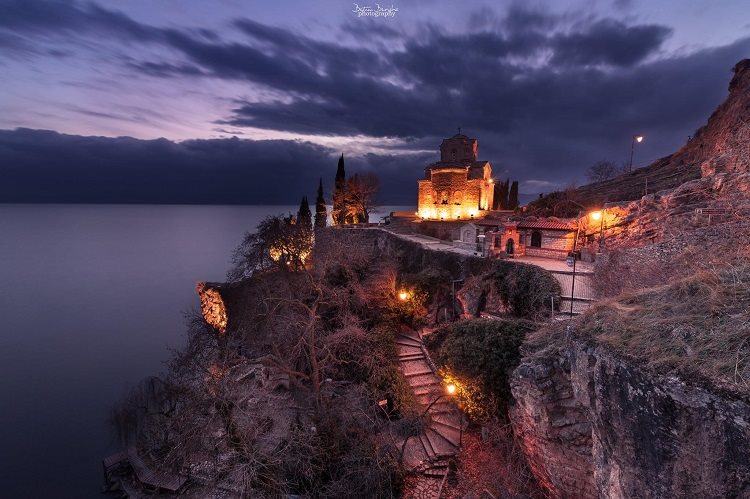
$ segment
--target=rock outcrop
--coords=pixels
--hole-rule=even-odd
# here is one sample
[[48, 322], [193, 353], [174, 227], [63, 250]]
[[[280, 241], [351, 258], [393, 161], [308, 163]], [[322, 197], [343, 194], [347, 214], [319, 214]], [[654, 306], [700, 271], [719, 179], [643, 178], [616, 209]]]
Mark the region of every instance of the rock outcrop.
[[721, 396], [698, 386], [691, 386], [673, 377], [658, 376], [638, 367], [601, 345], [594, 345], [567, 332], [562, 346], [524, 359], [512, 378], [512, 392], [517, 401], [511, 412], [512, 423], [535, 476], [554, 498], [612, 498], [631, 497], [646, 498], [685, 497], [717, 498], [750, 496], [750, 405], [747, 400]]

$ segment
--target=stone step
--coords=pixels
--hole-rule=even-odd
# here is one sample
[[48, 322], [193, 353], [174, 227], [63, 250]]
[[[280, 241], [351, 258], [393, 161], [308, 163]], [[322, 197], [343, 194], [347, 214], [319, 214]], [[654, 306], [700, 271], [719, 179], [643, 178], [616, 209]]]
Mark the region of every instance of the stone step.
[[421, 343], [415, 341], [411, 339], [404, 337], [400, 337], [396, 339], [396, 343], [399, 345], [404, 346], [416, 347], [421, 349]]
[[401, 331], [400, 331], [399, 335], [405, 337], [415, 340], [421, 343], [421, 338], [418, 332], [413, 330], [405, 329]]
[[401, 442], [398, 448], [403, 448], [402, 454], [403, 456], [403, 462], [408, 470], [412, 470], [421, 466], [424, 462], [429, 461], [429, 457], [418, 437], [414, 436], [407, 439], [405, 445]]
[[452, 428], [458, 431], [460, 430], [462, 425], [464, 430], [467, 428], [466, 422], [462, 421], [461, 415], [458, 411], [454, 411], [450, 413], [441, 413], [431, 414], [431, 419], [433, 423], [434, 423]]
[[460, 446], [461, 440], [461, 433], [459, 429], [447, 426], [443, 424], [436, 424], [430, 428], [452, 445], [456, 447]]
[[404, 360], [400, 361], [400, 367], [402, 371], [406, 373], [413, 372], [428, 372], [426, 371], [432, 372], [429, 364], [423, 359], [417, 359], [413, 360]]
[[416, 396], [427, 394], [433, 394], [436, 396], [443, 392], [442, 383], [437, 382], [429, 385], [424, 385], [418, 388], [414, 388], [413, 391]]
[[419, 387], [423, 387], [428, 385], [432, 385], [440, 382], [438, 377], [433, 374], [425, 374], [423, 375], [406, 377], [408, 384], [414, 389]]
[[422, 370], [408, 371], [404, 371], [404, 375], [408, 378], [413, 377], [426, 375], [430, 375], [434, 376], [434, 374], [431, 369], [420, 369]]
[[442, 384], [441, 383], [438, 377], [433, 375], [432, 376], [424, 375], [425, 376], [407, 378], [407, 381], [412, 389], [413, 390], [423, 389], [427, 388], [436, 387]]
[[424, 356], [424, 352], [420, 347], [408, 345], [398, 345], [398, 356], [407, 355], [420, 355]]
[[420, 433], [417, 437], [412, 437], [418, 439], [422, 446], [427, 456], [429, 461], [433, 461], [438, 457], [429, 440], [424, 433]]
[[408, 346], [416, 348], [422, 349], [422, 342], [414, 339], [407, 336], [399, 336], [396, 341], [399, 345]]
[[433, 478], [442, 479], [448, 470], [447, 465], [443, 466], [437, 467], [432, 466], [428, 468], [421, 473], [425, 476]]
[[430, 414], [431, 416], [443, 414], [453, 414], [457, 410], [455, 406], [442, 400], [433, 405], [430, 409]]
[[426, 356], [422, 353], [418, 353], [414, 354], [399, 354], [399, 361], [404, 362], [404, 361], [417, 360], [425, 360], [426, 362]]
[[456, 454], [457, 444], [455, 444], [431, 428], [426, 428], [424, 432], [435, 454], [440, 457], [450, 457]]

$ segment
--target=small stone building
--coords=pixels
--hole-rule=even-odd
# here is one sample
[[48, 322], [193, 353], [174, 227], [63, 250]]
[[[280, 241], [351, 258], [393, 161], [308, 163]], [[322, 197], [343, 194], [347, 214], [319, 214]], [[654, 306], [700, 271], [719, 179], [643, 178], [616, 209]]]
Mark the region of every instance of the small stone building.
[[573, 250], [577, 227], [575, 221], [559, 220], [539, 220], [503, 221], [487, 219], [476, 222], [486, 233], [487, 254], [493, 256], [528, 256], [559, 259], [565, 259], [569, 252]]
[[494, 186], [492, 178], [492, 169], [489, 161], [477, 160], [478, 140], [459, 133], [443, 140], [440, 146], [441, 160], [425, 167], [425, 177], [419, 180], [418, 215], [423, 220], [454, 220], [477, 219], [484, 217], [493, 204]]
[[479, 235], [484, 233], [484, 227], [480, 227], [474, 223], [469, 222], [460, 226], [458, 233], [458, 239], [453, 241], [453, 246], [476, 252], [481, 252], [482, 248], [480, 244], [480, 240]]

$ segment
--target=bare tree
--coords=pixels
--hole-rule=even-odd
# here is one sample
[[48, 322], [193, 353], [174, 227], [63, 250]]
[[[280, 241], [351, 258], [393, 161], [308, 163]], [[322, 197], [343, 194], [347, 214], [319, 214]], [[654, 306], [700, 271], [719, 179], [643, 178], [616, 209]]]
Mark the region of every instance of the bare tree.
[[605, 160], [599, 160], [588, 168], [586, 176], [592, 183], [601, 182], [615, 176], [619, 170], [617, 165], [613, 162]]
[[346, 204], [347, 212], [346, 219], [347, 223], [367, 223], [369, 219], [369, 213], [374, 209], [375, 197], [379, 188], [379, 180], [374, 174], [368, 172], [364, 173], [358, 173], [348, 179], [346, 186]]

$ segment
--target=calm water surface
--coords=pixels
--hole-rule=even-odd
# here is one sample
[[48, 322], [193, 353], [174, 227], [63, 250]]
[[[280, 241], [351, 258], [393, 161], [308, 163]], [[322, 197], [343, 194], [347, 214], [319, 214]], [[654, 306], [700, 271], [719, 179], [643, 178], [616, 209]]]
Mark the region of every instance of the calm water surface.
[[145, 376], [159, 373], [170, 355], [167, 348], [183, 345], [184, 312], [199, 305], [194, 286], [198, 280], [223, 281], [233, 249], [239, 244], [245, 231], [253, 229], [265, 215], [291, 212], [295, 207], [276, 206], [0, 205], [0, 498], [77, 498], [100, 497], [101, 459], [114, 448], [106, 418], [110, 407], [132, 386]]

